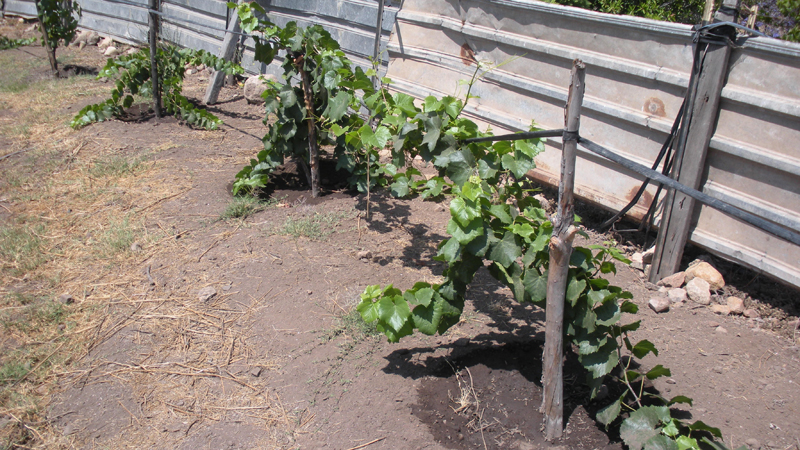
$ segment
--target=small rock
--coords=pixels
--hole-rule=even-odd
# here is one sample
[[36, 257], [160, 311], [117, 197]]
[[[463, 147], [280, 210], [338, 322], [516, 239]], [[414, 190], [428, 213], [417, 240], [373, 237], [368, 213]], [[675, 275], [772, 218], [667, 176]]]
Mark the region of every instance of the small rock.
[[25, 23], [25, 19], [20, 17], [17, 21], [19, 22], [17, 23], [23, 24]]
[[718, 326], [715, 330], [716, 333], [724, 334], [728, 333], [727, 329], [721, 326]]
[[699, 304], [708, 305], [711, 303], [711, 297], [709, 289], [709, 283], [702, 278], [696, 277], [687, 283], [685, 288], [689, 299]]
[[644, 252], [642, 254], [642, 259], [644, 264], [651, 264], [654, 256], [655, 250], [655, 245]]
[[661, 293], [666, 294], [669, 292], [670, 288], [663, 286], [662, 286], [658, 288], [657, 292]]
[[642, 253], [638, 252], [635, 252], [631, 257], [631, 267], [632, 267], [639, 270], [644, 270], [644, 265]]
[[669, 378], [664, 381], [668, 384], [673, 384], [673, 385], [677, 383], [676, 380], [672, 379], [673, 378]]
[[139, 49], [135, 47], [130, 47], [125, 53], [125, 55], [132, 55], [138, 52], [139, 50]]
[[135, 253], [142, 251], [142, 247], [140, 243], [138, 242], [133, 242], [130, 247], [130, 250]]
[[673, 288], [668, 291], [668, 297], [671, 303], [681, 303], [687, 301], [687, 294], [686, 290], [679, 288]]
[[536, 194], [538, 195], [534, 195], [534, 199], [538, 200], [542, 208], [546, 211], [550, 211], [552, 208], [552, 203], [545, 196], [541, 194]]
[[186, 75], [192, 75], [196, 73], [195, 69], [190, 69], [186, 70]]
[[58, 302], [62, 304], [70, 304], [74, 303], [75, 300], [73, 296], [68, 293], [65, 293], [60, 295], [57, 299]]
[[72, 434], [76, 431], [75, 427], [73, 423], [70, 423], [65, 426], [62, 432], [64, 436], [68, 436]]
[[756, 450], [760, 448], [760, 444], [758, 440], [751, 438], [746, 440], [745, 439], [745, 444], [752, 450]]
[[196, 66], [196, 70], [201, 71], [205, 69], [207, 67], [203, 64], [199, 64], [201, 65]]
[[707, 326], [716, 328], [717, 327], [721, 326], [722, 325], [718, 322], [714, 321], [708, 321], [707, 324]]
[[107, 47], [103, 54], [104, 56], [109, 57], [113, 57], [117, 56], [122, 53], [121, 52], [117, 47], [113, 46], [108, 46], [110, 47]]
[[198, 299], [203, 302], [207, 302], [218, 294], [217, 293], [213, 286], [208, 286], [201, 289], [198, 293]]
[[721, 274], [710, 264], [708, 262], [695, 260], [685, 272], [686, 276], [686, 281], [688, 282], [695, 278], [701, 278], [708, 282], [711, 290], [718, 290], [725, 286], [725, 281]]
[[110, 37], [106, 37], [101, 40], [100, 41], [97, 45], [99, 49], [104, 50], [113, 45], [114, 44], [114, 40]]
[[370, 251], [361, 251], [357, 253], [357, 258], [360, 259], [372, 259], [373, 255]]
[[648, 281], [645, 281], [644, 284], [645, 288], [652, 291], [658, 291], [661, 289], [657, 285]]
[[256, 378], [260, 376], [262, 372], [262, 367], [258, 366], [256, 366], [252, 368], [249, 373], [251, 376]]
[[468, 338], [458, 338], [453, 344], [454, 346], [459, 347], [465, 347], [470, 343], [470, 339]]
[[656, 313], [660, 313], [668, 311], [670, 306], [670, 300], [666, 298], [657, 297], [655, 298], [651, 298], [648, 303], [651, 309], [655, 311]]
[[273, 75], [270, 74], [266, 75], [262, 75], [252, 76], [247, 79], [244, 85], [244, 96], [248, 103], [255, 104], [260, 104], [265, 102], [265, 99], [261, 96], [267, 87], [265, 83], [267, 81], [277, 81], [277, 78]]
[[674, 288], [679, 288], [684, 285], [685, 279], [685, 272], [678, 272], [674, 274], [664, 278], [656, 283], [658, 284], [656, 285], [669, 287]]
[[87, 30], [83, 30], [78, 34], [73, 42], [73, 45], [79, 45], [79, 47], [82, 42], [85, 45], [97, 45], [101, 38], [95, 31]]
[[311, 290], [307, 290], [307, 295], [312, 295], [313, 293], [313, 291]]
[[713, 313], [724, 315], [727, 315], [731, 313], [730, 309], [727, 305], [723, 305], [715, 304], [710, 306]]
[[743, 314], [744, 314], [745, 317], [750, 318], [759, 318], [760, 316], [760, 314], [754, 309], [746, 309]]
[[728, 297], [726, 301], [728, 307], [731, 313], [739, 315], [743, 314], [744, 310], [744, 301], [737, 297]]
[[223, 286], [222, 290], [227, 292], [228, 291], [232, 288], [232, 285], [230, 284]]

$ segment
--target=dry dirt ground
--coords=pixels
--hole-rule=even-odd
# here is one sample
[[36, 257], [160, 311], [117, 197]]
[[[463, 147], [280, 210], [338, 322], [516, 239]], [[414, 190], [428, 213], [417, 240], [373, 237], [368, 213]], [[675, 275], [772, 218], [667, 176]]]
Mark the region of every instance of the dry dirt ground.
[[[447, 449], [623, 448], [617, 436], [607, 434], [592, 419], [601, 402], [588, 403], [581, 371], [570, 353], [566, 371], [566, 439], [549, 445], [543, 442], [540, 430], [542, 310], [512, 302], [510, 293], [482, 270], [471, 286], [463, 320], [444, 336], [414, 336], [391, 345], [362, 323], [353, 309], [366, 285], [377, 284], [408, 288], [418, 281], [437, 281], [443, 266], [431, 259], [446, 231], [448, 201], [396, 200], [380, 192], [372, 194], [368, 210], [365, 196], [329, 188], [321, 199], [312, 199], [287, 168], [271, 198], [246, 218], [223, 218], [234, 201], [229, 191], [235, 174], [259, 148], [264, 107], [246, 104], [239, 89], [224, 88], [219, 104], [209, 109], [226, 123], [219, 131], [194, 130], [172, 119], [104, 122], [71, 132], [65, 122], [84, 105], [101, 100], [106, 83], [83, 80], [86, 95], [57, 106], [58, 130], [40, 139], [53, 145], [33, 159], [16, 142], [17, 134], [5, 126], [23, 120], [25, 106], [0, 96], [4, 134], [0, 136], [0, 227], [45, 220], [42, 271], [57, 271], [60, 276], [46, 279], [3, 262], [1, 364], [42, 342], [26, 341], [20, 329], [12, 326], [18, 306], [10, 299], [28, 295], [50, 299], [66, 292], [75, 300], [65, 304], [49, 342], [57, 345], [33, 361], [33, 370], [53, 365], [44, 375], [1, 379], [5, 410], [0, 410], [0, 428], [10, 448], [138, 448], [191, 449], [286, 448]], [[634, 336], [651, 340], [661, 353], [643, 360], [646, 367], [662, 364], [672, 369], [672, 377], [656, 380], [654, 387], [665, 396], [688, 395], [695, 403], [683, 416], [721, 428], [727, 445], [800, 450], [800, 351], [796, 334], [797, 292], [717, 259], [730, 286], [714, 298], [737, 295], [762, 314], [758, 319], [715, 315], [706, 307], [691, 304], [657, 315], [645, 305], [653, 293], [638, 272], [621, 264], [613, 282], [632, 292], [644, 325]], [[598, 234], [590, 226], [607, 213], [584, 206], [582, 212], [593, 240], [616, 238], [629, 253], [641, 249], [633, 233]], [[101, 237], [124, 221], [131, 233], [116, 252], [88, 251], [103, 244]], [[104, 62], [95, 48], [59, 50], [61, 56], [96, 68]], [[45, 58], [39, 47], [0, 52], [20, 64]], [[19, 391], [40, 398], [41, 409], [25, 412], [9, 400]], [[185, 93], [192, 99], [201, 97], [207, 81], [203, 73], [187, 77]], [[103, 164], [129, 164], [111, 175], [95, 170]], [[198, 292], [209, 287], [217, 294], [204, 301]]]

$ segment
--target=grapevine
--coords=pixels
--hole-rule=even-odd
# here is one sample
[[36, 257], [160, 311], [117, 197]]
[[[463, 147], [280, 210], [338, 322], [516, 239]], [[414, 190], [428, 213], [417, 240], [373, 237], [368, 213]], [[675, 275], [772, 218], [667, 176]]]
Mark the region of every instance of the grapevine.
[[[211, 113], [195, 106], [181, 94], [186, 64], [198, 65], [202, 64], [230, 74], [240, 74], [244, 72], [240, 66], [223, 60], [202, 50], [182, 49], [168, 45], [157, 49], [157, 63], [165, 111], [178, 117], [191, 125], [211, 130], [218, 128], [222, 121]], [[152, 90], [149, 53], [148, 49], [142, 49], [130, 55], [124, 55], [108, 61], [98, 76], [116, 80], [115, 85], [110, 94], [111, 98], [101, 103], [86, 106], [72, 119], [70, 126], [76, 129], [95, 122], [100, 122], [122, 116], [125, 108], [129, 108], [133, 104], [135, 95], [152, 96]]]

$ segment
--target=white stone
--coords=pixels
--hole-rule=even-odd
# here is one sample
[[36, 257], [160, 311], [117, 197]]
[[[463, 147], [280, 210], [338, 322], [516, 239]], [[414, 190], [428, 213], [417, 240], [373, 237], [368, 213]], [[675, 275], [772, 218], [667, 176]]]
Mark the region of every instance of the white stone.
[[98, 48], [102, 50], [104, 50], [114, 44], [114, 40], [110, 37], [106, 37], [101, 40], [98, 44]]
[[711, 310], [715, 313], [717, 314], [726, 315], [730, 314], [730, 308], [726, 305], [715, 304], [711, 306]]
[[277, 81], [277, 78], [273, 75], [269, 74], [265, 75], [252, 76], [247, 79], [244, 85], [244, 96], [248, 103], [255, 104], [260, 104], [265, 102], [264, 98], [261, 96], [267, 87], [265, 83], [267, 81]]
[[644, 270], [644, 264], [643, 257], [642, 253], [639, 252], [635, 252], [631, 257], [631, 267], [632, 267], [639, 270]]
[[655, 245], [647, 250], [643, 253], [642, 254], [643, 263], [646, 264], [651, 264], [654, 256], [655, 250]]
[[117, 56], [122, 53], [121, 52], [117, 47], [113, 46], [108, 46], [110, 47], [107, 47], [103, 54], [104, 56], [109, 57], [113, 57]]
[[708, 262], [696, 260], [685, 272], [686, 276], [686, 281], [688, 282], [695, 278], [701, 278], [708, 282], [711, 290], [718, 290], [725, 286], [725, 281], [721, 274], [710, 264]]
[[737, 297], [729, 297], [726, 302], [729, 309], [732, 314], [740, 315], [744, 313], [744, 301]]
[[203, 302], [207, 302], [211, 299], [216, 296], [217, 293], [213, 286], [208, 286], [201, 289], [198, 293], [198, 299]]
[[689, 299], [697, 303], [704, 305], [709, 305], [711, 301], [711, 297], [709, 289], [709, 283], [701, 278], [694, 278], [686, 284], [685, 288]]
[[671, 303], [679, 303], [687, 301], [687, 294], [686, 290], [679, 288], [673, 288], [668, 291], [668, 297]]
[[685, 272], [678, 272], [674, 274], [664, 278], [658, 281], [656, 285], [675, 288], [679, 288], [684, 285], [685, 279]]
[[665, 312], [669, 310], [670, 304], [670, 300], [665, 298], [656, 297], [650, 299], [648, 303], [651, 309], [658, 313]]

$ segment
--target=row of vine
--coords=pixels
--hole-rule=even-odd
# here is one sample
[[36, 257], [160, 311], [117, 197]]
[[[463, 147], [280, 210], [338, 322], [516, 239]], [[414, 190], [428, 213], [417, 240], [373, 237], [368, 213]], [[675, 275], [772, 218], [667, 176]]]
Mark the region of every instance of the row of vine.
[[[545, 148], [541, 140], [464, 143], [467, 139], [491, 135], [463, 116], [472, 87], [486, 69], [479, 65], [470, 82], [465, 99], [429, 96], [419, 103], [405, 93], [389, 93], [385, 77], [376, 88], [368, 78], [378, 73], [354, 66], [328, 32], [318, 25], [303, 29], [292, 22], [281, 28], [266, 19], [264, 10], [255, 3], [227, 4], [237, 12], [243, 30], [255, 40], [255, 60], [268, 64], [282, 52], [283, 83], [270, 83], [264, 94], [266, 101], [264, 148], [237, 176], [232, 190], [239, 195], [268, 185], [270, 173], [289, 158], [308, 168], [309, 123], [322, 143], [332, 145], [338, 167], [350, 172], [349, 185], [363, 192], [384, 185], [398, 198], [416, 193], [425, 198], [451, 194], [448, 232], [451, 237], [441, 242], [436, 259], [446, 264], [441, 284], [419, 283], [404, 291], [392, 287], [369, 286], [357, 308], [365, 321], [372, 323], [394, 343], [417, 330], [425, 334], [443, 334], [459, 321], [466, 302], [466, 291], [477, 270], [487, 264], [490, 274], [510, 289], [516, 301], [544, 306], [545, 300], [552, 224], [524, 177], [535, 165], [534, 158]], [[638, 312], [630, 293], [610, 284], [602, 275], [616, 272], [615, 262], [630, 263], [610, 241], [600, 245], [576, 247], [571, 257], [566, 298], [566, 334], [577, 349], [578, 357], [586, 372], [592, 400], [609, 377], [625, 386], [624, 392], [598, 413], [597, 420], [606, 425], [620, 423], [620, 435], [631, 449], [699, 449], [701, 441], [715, 449], [724, 449], [719, 430], [701, 422], [685, 423], [672, 416], [670, 406], [692, 400], [680, 395], [667, 400], [644, 390], [645, 381], [671, 375], [661, 364], [645, 372], [634, 370], [636, 360], [659, 352], [647, 339], [633, 343], [628, 334], [638, 329], [640, 322], [622, 323], [623, 315]], [[147, 55], [138, 54], [108, 62], [100, 76], [112, 76], [123, 70], [109, 101], [83, 109], [72, 123], [74, 127], [116, 115], [133, 102], [133, 95], [146, 93], [149, 71]], [[213, 128], [217, 123], [195, 111], [180, 93], [184, 62], [191, 59], [234, 73], [242, 68], [217, 60], [205, 53], [164, 47], [158, 53], [168, 64], [166, 80], [174, 80], [172, 107], [191, 123]], [[410, 163], [418, 156], [438, 170], [436, 176], [426, 177]], [[379, 152], [389, 145], [391, 162], [382, 163]]]

